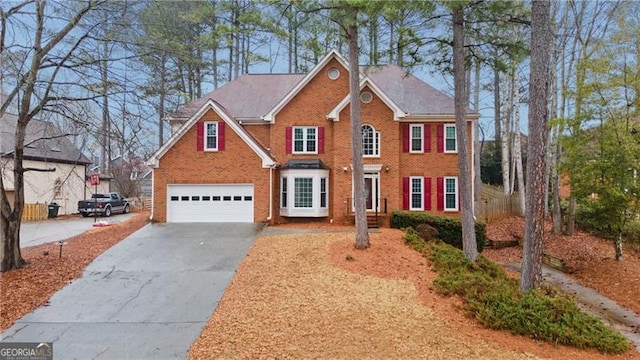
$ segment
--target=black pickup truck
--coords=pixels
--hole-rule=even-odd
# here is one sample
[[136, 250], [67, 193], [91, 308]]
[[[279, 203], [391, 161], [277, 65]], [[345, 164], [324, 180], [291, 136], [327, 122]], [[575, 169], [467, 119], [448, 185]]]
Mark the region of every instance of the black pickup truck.
[[115, 213], [129, 213], [130, 209], [130, 206], [127, 200], [118, 193], [114, 192], [100, 194], [102, 193], [93, 194], [91, 199], [79, 201], [78, 204], [78, 210], [84, 218], [92, 214], [99, 214], [108, 217]]

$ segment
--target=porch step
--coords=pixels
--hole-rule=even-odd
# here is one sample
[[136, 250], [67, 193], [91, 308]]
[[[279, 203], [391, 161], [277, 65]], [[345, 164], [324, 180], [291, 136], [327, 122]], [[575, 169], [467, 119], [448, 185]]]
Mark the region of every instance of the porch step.
[[367, 224], [368, 228], [378, 228], [380, 227], [379, 220], [377, 217], [373, 216], [368, 216], [367, 219]]

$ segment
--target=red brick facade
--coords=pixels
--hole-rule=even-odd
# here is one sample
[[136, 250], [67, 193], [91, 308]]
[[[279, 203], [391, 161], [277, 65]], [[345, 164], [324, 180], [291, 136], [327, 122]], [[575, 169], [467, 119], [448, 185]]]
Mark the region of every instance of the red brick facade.
[[[280, 216], [280, 169], [263, 168], [261, 159], [237, 133], [227, 126], [224, 151], [197, 151], [196, 123], [159, 158], [158, 166], [154, 171], [154, 188], [153, 219], [159, 221], [166, 221], [166, 192], [168, 184], [254, 183], [254, 221], [259, 222], [322, 221], [340, 224], [350, 222], [348, 199], [352, 198], [352, 184], [349, 104], [340, 111], [338, 120], [328, 119], [327, 115], [349, 94], [348, 71], [338, 60], [332, 59], [291, 98], [275, 116], [273, 123], [262, 125], [243, 125], [245, 130], [265, 149], [270, 153], [280, 166], [293, 159], [319, 159], [330, 168], [328, 180], [328, 217], [305, 219]], [[451, 116], [426, 120], [394, 120], [394, 113], [372, 89], [364, 88], [375, 96], [369, 103], [362, 103], [362, 124], [372, 126], [380, 135], [380, 157], [364, 157], [365, 166], [379, 169], [377, 176], [380, 184], [381, 212], [386, 201], [387, 214], [403, 208], [403, 178], [414, 176], [430, 178], [430, 204], [424, 205], [433, 213], [446, 214], [437, 210], [437, 178], [445, 176], [458, 176], [457, 155], [438, 152], [437, 128], [444, 123], [452, 124], [455, 120]], [[286, 129], [293, 126], [316, 126], [324, 128], [324, 152], [317, 154], [292, 154], [287, 152]], [[428, 126], [430, 151], [418, 154], [403, 152], [402, 126], [408, 122]], [[209, 110], [197, 122], [212, 121], [224, 121], [214, 110]], [[327, 74], [328, 69], [339, 68], [340, 76], [333, 81]], [[450, 216], [458, 216], [458, 212], [446, 212]], [[269, 220], [270, 204], [273, 216]]]
[[[166, 193], [168, 184], [186, 184], [231, 183], [243, 184], [248, 183], [254, 184], [254, 216], [256, 221], [265, 221], [268, 216], [269, 202], [269, 169], [262, 168], [260, 159], [238, 135], [229, 128], [225, 133], [225, 151], [197, 151], [197, 144], [196, 123], [160, 158], [158, 167], [154, 169], [153, 178], [153, 220], [162, 222], [166, 222]], [[223, 121], [213, 110], [209, 110], [198, 122], [213, 121]]]

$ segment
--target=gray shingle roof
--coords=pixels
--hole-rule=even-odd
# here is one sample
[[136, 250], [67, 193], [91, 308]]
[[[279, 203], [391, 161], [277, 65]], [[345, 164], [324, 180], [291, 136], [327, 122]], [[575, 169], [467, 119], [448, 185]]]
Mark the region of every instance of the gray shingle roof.
[[304, 76], [304, 74], [246, 74], [228, 83], [199, 99], [185, 106], [169, 116], [170, 118], [183, 119], [191, 117], [194, 114], [210, 99], [215, 101], [225, 107], [236, 119], [259, 118], [266, 114], [270, 110], [282, 99], [287, 95]]
[[365, 66], [361, 67], [362, 74], [369, 77], [386, 95], [406, 113], [410, 115], [450, 115], [454, 114], [454, 102], [452, 98], [412, 75], [407, 73], [400, 67], [396, 65], [387, 65], [383, 66]]
[[[208, 100], [212, 99], [225, 108], [236, 120], [247, 119], [259, 119], [267, 113], [294, 88], [296, 84], [304, 78], [305, 74], [246, 74], [232, 81], [197, 100], [185, 106], [168, 117], [176, 119], [187, 119], [194, 115]], [[438, 90], [414, 76], [405, 72], [402, 68], [396, 65], [386, 65], [382, 66], [361, 66], [362, 74], [367, 76], [396, 104], [406, 113], [410, 115], [454, 115], [454, 101], [450, 96]]]
[[[71, 141], [67, 136], [60, 136], [63, 134], [57, 126], [50, 122], [34, 119], [29, 122], [27, 128], [25, 142], [24, 155], [25, 159], [30, 159], [43, 161], [68, 163], [77, 164], [90, 164], [91, 162]], [[0, 120], [0, 154], [3, 156], [12, 156], [15, 144], [15, 133], [17, 121], [17, 115], [5, 114]]]
[[319, 159], [293, 159], [286, 162], [282, 169], [331, 169]]

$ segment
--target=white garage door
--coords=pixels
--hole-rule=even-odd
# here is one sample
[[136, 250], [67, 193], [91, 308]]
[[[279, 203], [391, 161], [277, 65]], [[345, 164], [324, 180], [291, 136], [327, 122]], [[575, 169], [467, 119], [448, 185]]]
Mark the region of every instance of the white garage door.
[[225, 184], [179, 185], [168, 185], [167, 192], [167, 222], [254, 222], [253, 184]]

